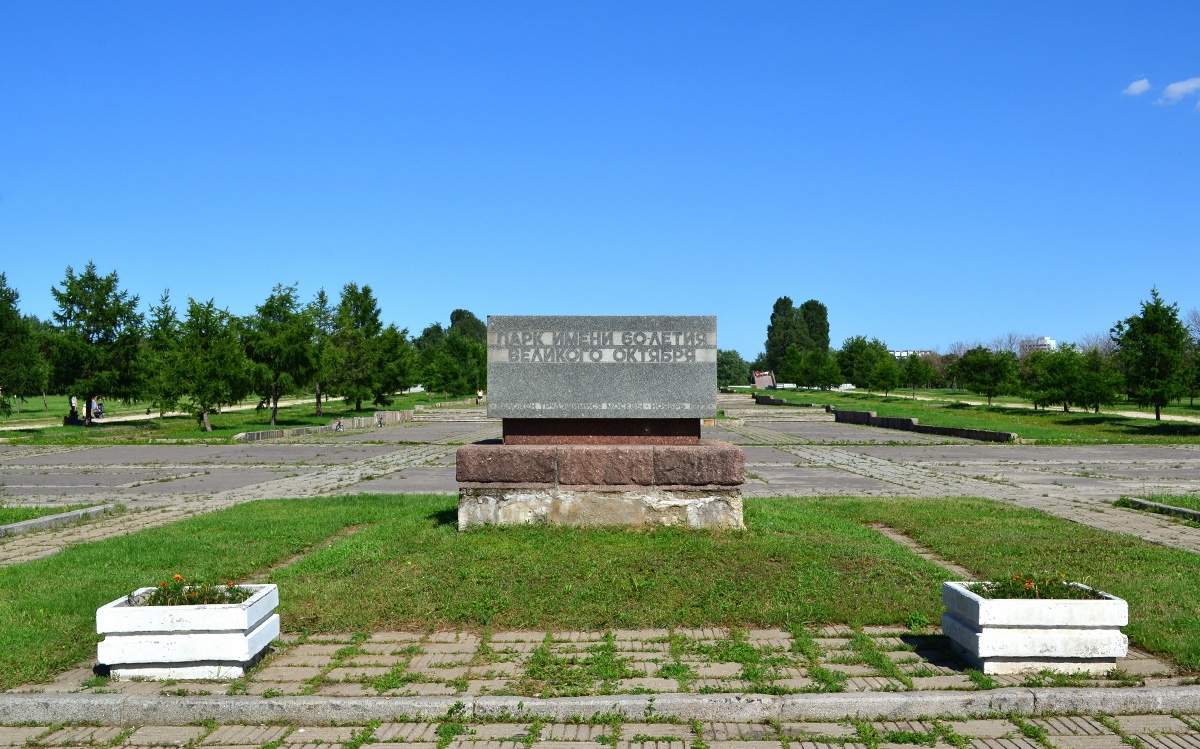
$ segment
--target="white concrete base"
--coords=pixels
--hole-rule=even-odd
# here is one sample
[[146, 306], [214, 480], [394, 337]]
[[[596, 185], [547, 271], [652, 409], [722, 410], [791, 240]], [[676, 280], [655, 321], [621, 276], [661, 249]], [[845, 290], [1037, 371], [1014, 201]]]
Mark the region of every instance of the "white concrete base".
[[1128, 639], [1119, 629], [1128, 623], [1128, 609], [1125, 601], [1106, 594], [1095, 600], [985, 599], [967, 589], [968, 583], [948, 582], [943, 585], [943, 602], [948, 610], [942, 617], [942, 632], [951, 640], [953, 649], [966, 661], [986, 674], [1007, 674], [1050, 669], [1065, 672], [1103, 673], [1115, 667], [1117, 659], [1127, 657]]
[[1092, 659], [1044, 657], [1038, 658], [1021, 658], [991, 657], [981, 658], [952, 641], [951, 648], [967, 665], [987, 675], [1034, 673], [1049, 669], [1061, 673], [1085, 673], [1091, 675], [1102, 675], [1118, 666], [1115, 658], [1100, 658]]
[[203, 662], [162, 665], [158, 664], [123, 664], [110, 668], [110, 676], [119, 681], [127, 681], [137, 678], [149, 680], [193, 680], [197, 679], [214, 680], [239, 678], [245, 675], [246, 671], [257, 662], [258, 658], [245, 662]]
[[672, 490], [592, 491], [522, 488], [486, 489], [463, 487], [460, 491], [458, 526], [460, 531], [483, 525], [515, 525], [542, 522], [561, 525], [584, 526], [622, 526], [639, 527], [672, 526], [721, 530], [744, 528], [740, 489], [678, 491]]

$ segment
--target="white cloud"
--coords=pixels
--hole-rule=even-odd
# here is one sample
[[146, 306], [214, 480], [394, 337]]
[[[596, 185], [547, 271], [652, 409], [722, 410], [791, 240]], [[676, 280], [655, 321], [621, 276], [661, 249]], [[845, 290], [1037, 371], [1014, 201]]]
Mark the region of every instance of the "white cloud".
[[1142, 78], [1131, 83], [1127, 88], [1121, 92], [1125, 95], [1138, 96], [1150, 89], [1151, 85], [1147, 78]]
[[1200, 90], [1200, 77], [1196, 77], [1169, 84], [1164, 90], [1162, 97], [1160, 101], [1167, 103], [1176, 103], [1184, 97]]

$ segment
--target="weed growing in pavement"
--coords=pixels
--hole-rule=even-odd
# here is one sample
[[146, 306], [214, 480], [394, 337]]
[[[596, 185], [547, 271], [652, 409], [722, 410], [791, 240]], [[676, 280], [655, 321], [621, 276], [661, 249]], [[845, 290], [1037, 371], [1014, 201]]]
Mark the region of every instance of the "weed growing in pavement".
[[349, 740], [343, 743], [343, 749], [360, 749], [363, 745], [377, 742], [378, 740], [374, 737], [374, 733], [382, 723], [379, 719], [371, 719], [362, 729], [355, 729], [351, 731], [351, 735]]
[[437, 749], [444, 749], [457, 736], [467, 733], [465, 704], [460, 701], [456, 701], [439, 720], [435, 732], [437, 736]]
[[996, 689], [1000, 687], [1000, 683], [992, 677], [976, 669], [968, 668], [963, 672], [979, 690], [985, 690]]
[[1084, 684], [1092, 677], [1086, 672], [1063, 673], [1050, 669], [1044, 669], [1037, 673], [1026, 676], [1022, 685], [1030, 688], [1047, 687], [1059, 687], [1080, 686]]
[[1046, 749], [1058, 749], [1049, 740], [1049, 735], [1046, 728], [1032, 724], [1018, 717], [1012, 713], [1008, 713], [1006, 716], [1011, 722], [1017, 725], [1022, 734], [1027, 738], [1036, 742]]
[[549, 643], [544, 643], [531, 653], [526, 663], [525, 675], [516, 686], [521, 694], [540, 693], [543, 697], [554, 696], [575, 696], [591, 693], [599, 682], [599, 693], [608, 694], [614, 692], [620, 679], [634, 678], [642, 675], [629, 668], [630, 658], [617, 657], [614, 637], [611, 632], [606, 632], [602, 642], [588, 646], [583, 653], [556, 653], [550, 649]]
[[860, 630], [851, 635], [850, 646], [857, 652], [864, 662], [873, 667], [882, 675], [900, 682], [910, 689], [914, 688], [911, 677], [901, 672], [899, 668], [887, 655], [880, 651], [875, 641]]
[[912, 612], [906, 618], [905, 623], [909, 630], [915, 633], [920, 633], [932, 625], [929, 620], [922, 612]]
[[659, 678], [667, 678], [677, 680], [681, 691], [689, 691], [691, 682], [699, 676], [690, 665], [678, 662], [663, 664], [656, 672], [655, 676]]
[[81, 683], [80, 687], [84, 689], [91, 688], [103, 687], [108, 685], [111, 677], [95, 674], [94, 675], [85, 680]]
[[1105, 673], [1106, 678], [1114, 681], [1116, 686], [1126, 687], [1139, 686], [1143, 680], [1135, 676], [1120, 668], [1113, 668]]

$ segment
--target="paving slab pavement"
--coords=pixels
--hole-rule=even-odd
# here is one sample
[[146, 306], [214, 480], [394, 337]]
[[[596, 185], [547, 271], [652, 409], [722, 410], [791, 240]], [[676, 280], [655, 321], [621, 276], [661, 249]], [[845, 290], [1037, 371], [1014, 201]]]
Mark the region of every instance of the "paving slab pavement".
[[[742, 400], [725, 412], [741, 415], [702, 429], [704, 438], [729, 440], [744, 446], [747, 462], [746, 497], [846, 495], [879, 496], [975, 496], [1018, 504], [1096, 527], [1200, 553], [1200, 530], [1168, 517], [1111, 506], [1122, 495], [1200, 492], [1200, 445], [1106, 445], [1050, 446], [986, 444], [834, 422], [822, 409], [756, 407]], [[233, 445], [186, 444], [100, 447], [0, 445], [0, 502], [39, 506], [88, 502], [120, 504], [135, 511], [68, 527], [0, 539], [0, 566], [40, 558], [68, 545], [122, 534], [257, 499], [356, 493], [455, 493], [454, 452], [456, 445], [500, 437], [499, 422], [484, 420], [484, 408], [435, 409], [437, 421], [421, 421], [352, 433]]]

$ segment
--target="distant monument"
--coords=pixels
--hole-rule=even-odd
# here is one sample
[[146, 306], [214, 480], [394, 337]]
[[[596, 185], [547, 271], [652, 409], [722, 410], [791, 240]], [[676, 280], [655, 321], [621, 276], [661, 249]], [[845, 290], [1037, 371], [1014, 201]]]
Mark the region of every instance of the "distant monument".
[[716, 417], [716, 318], [668, 316], [488, 316], [488, 415], [503, 419], [503, 444], [468, 444], [457, 451], [457, 479], [460, 485], [459, 530], [482, 524], [516, 524], [540, 521], [571, 525], [669, 525], [721, 529], [743, 527], [740, 487], [744, 479], [744, 452], [730, 443], [701, 439], [701, 419]]

